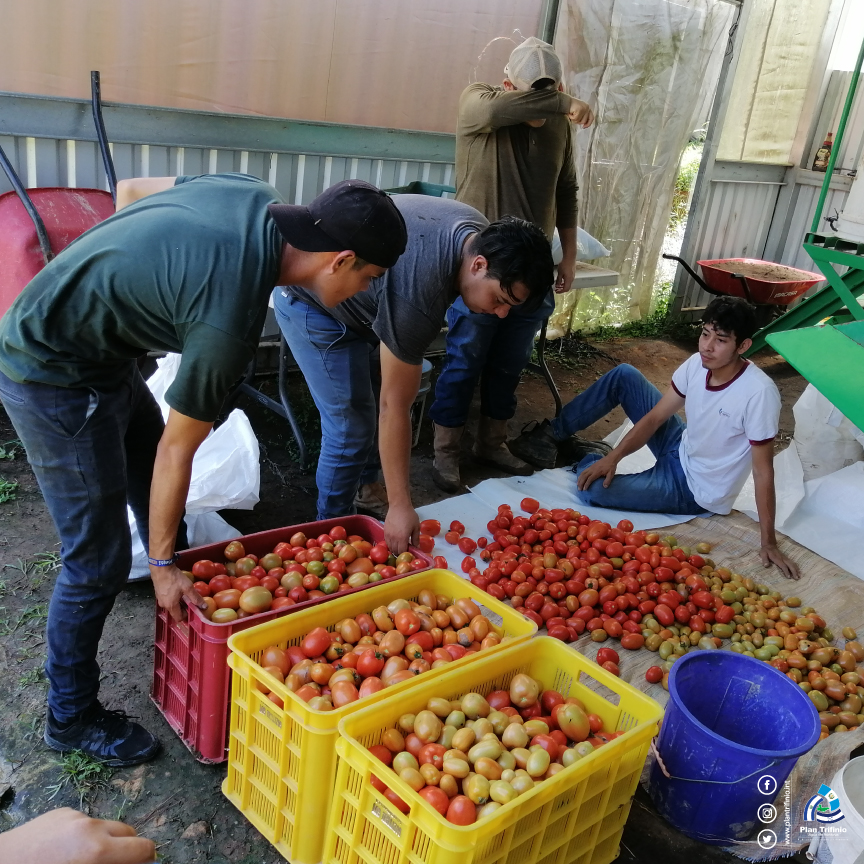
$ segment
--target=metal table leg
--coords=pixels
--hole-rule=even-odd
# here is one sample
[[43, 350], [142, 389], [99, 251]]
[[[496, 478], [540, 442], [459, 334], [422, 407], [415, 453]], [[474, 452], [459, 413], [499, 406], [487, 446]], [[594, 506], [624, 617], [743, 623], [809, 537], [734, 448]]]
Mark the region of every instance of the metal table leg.
[[529, 366], [532, 370], [540, 373], [544, 378], [554, 399], [556, 408], [555, 415], [556, 417], [560, 415], [563, 405], [557, 386], [548, 368], [545, 357], [545, 349], [547, 341], [546, 335], [547, 331], [548, 319], [543, 321], [540, 331], [536, 346], [537, 358], [537, 363], [530, 363]]
[[225, 413], [230, 413], [241, 393], [247, 395], [269, 410], [288, 421], [298, 447], [301, 469], [306, 470], [308, 466], [308, 450], [302, 430], [290, 404], [287, 387], [287, 362], [289, 350], [284, 337], [280, 335], [280, 343], [278, 381], [279, 402], [258, 391], [253, 383], [257, 368], [257, 358], [253, 358], [248, 367], [243, 380], [229, 395], [225, 403]]

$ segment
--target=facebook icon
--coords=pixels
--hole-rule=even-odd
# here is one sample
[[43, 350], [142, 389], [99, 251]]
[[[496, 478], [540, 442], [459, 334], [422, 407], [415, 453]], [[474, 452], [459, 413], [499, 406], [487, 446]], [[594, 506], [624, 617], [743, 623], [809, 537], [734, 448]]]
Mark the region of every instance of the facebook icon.
[[765, 795], [772, 795], [776, 793], [777, 789], [777, 781], [772, 775], [762, 775], [757, 782], [757, 787], [760, 792]]

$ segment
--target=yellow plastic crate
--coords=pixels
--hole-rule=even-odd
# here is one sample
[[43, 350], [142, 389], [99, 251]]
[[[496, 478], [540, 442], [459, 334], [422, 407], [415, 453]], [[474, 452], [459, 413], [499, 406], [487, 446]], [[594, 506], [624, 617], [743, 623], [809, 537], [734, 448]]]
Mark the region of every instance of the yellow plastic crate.
[[[419, 682], [409, 693], [357, 711], [340, 722], [337, 777], [323, 859], [324, 864], [508, 864], [605, 864], [618, 857], [620, 837], [646, 757], [663, 712], [659, 704], [559, 641], [539, 636], [526, 644], [510, 646], [459, 669], [448, 669], [441, 677]], [[506, 688], [516, 673], [526, 673], [541, 681], [544, 687], [579, 697], [593, 713], [600, 715], [607, 731], [626, 730], [623, 734], [495, 812], [492, 816], [470, 826], [453, 826], [393, 772], [368, 751], [402, 714], [421, 711], [433, 695], [454, 700], [467, 692], [487, 693]], [[410, 812], [404, 815], [370, 784], [373, 772], [410, 805]]]
[[[335, 783], [338, 721], [364, 707], [380, 703], [386, 698], [401, 698], [422, 682], [436, 679], [451, 669], [472, 664], [506, 647], [512, 641], [526, 642], [536, 631], [536, 626], [519, 613], [448, 570], [429, 570], [369, 589], [239, 632], [229, 639], [232, 686], [227, 776], [222, 787], [226, 796], [279, 851], [294, 864], [317, 864], [321, 861], [328, 813]], [[313, 709], [264, 671], [257, 662], [266, 646], [296, 646], [311, 629], [321, 626], [331, 631], [337, 622], [402, 598], [415, 601], [423, 588], [455, 598], [470, 597], [488, 617], [497, 633], [509, 641], [392, 687], [357, 702], [329, 712]], [[260, 681], [284, 700], [284, 710], [278, 708], [254, 684]]]

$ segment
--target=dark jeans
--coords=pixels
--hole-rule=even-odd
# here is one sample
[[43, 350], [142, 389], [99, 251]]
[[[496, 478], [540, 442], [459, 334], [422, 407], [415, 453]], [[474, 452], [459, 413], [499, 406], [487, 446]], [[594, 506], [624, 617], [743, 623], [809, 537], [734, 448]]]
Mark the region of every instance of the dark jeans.
[[322, 520], [356, 513], [355, 497], [360, 486], [377, 481], [379, 472], [376, 450], [377, 413], [373, 364], [375, 347], [361, 338], [334, 317], [278, 289], [273, 294], [276, 319], [296, 361], [303, 373], [321, 417], [322, 440], [316, 475], [318, 492], [317, 519]]
[[447, 313], [448, 332], [446, 342], [446, 358], [436, 384], [435, 400], [429, 412], [430, 418], [438, 425], [451, 428], [465, 425], [475, 387], [480, 379], [481, 414], [496, 420], [509, 420], [515, 415], [517, 402], [515, 393], [521, 376], [530, 359], [535, 337], [543, 323], [554, 311], [554, 294], [551, 290], [538, 309], [526, 313], [515, 307], [502, 319], [494, 315], [470, 312], [460, 297], [452, 304]]
[[[160, 409], [133, 361], [121, 385], [109, 389], [60, 387], [31, 383], [18, 385], [0, 372], [0, 398], [25, 448], [61, 542], [62, 564], [48, 609], [46, 671], [50, 684], [48, 703], [55, 718], [63, 723], [90, 706], [99, 692], [98, 646], [106, 619], [130, 572], [131, 543], [126, 504], [131, 506], [145, 550], [148, 545], [149, 495], [156, 450], [164, 426]], [[185, 548], [185, 528], [182, 523], [177, 548]]]
[[[679, 449], [685, 424], [676, 413], [670, 417], [646, 443], [657, 460], [653, 468], [634, 474], [616, 474], [608, 488], [603, 488], [603, 478], [597, 479], [586, 489], [576, 494], [584, 504], [615, 509], [698, 515], [706, 512], [693, 498], [680, 462]], [[560, 416], [552, 421], [553, 434], [560, 441], [593, 424], [620, 405], [634, 425], [660, 401], [662, 394], [637, 369], [623, 363], [604, 375], [565, 406]], [[578, 474], [601, 457], [596, 453], [585, 457], [573, 470]]]

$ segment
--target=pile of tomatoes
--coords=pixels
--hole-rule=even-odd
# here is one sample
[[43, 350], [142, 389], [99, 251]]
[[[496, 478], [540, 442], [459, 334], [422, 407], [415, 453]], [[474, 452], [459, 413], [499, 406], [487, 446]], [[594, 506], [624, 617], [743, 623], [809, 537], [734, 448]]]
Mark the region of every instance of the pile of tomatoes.
[[[684, 605], [676, 588], [690, 576], [699, 576], [708, 563], [698, 552], [670, 546], [656, 532], [634, 531], [631, 521], [623, 520], [616, 526], [589, 518], [572, 509], [543, 510], [535, 499], [525, 498], [520, 505], [527, 515], [514, 515], [509, 505], [500, 505], [496, 518], [486, 525], [493, 539], [481, 537], [476, 541], [464, 535], [464, 525], [454, 521], [444, 538], [469, 556], [476, 551], [486, 566], [482, 571], [474, 557], [465, 557], [461, 568], [477, 586], [498, 599], [505, 599], [553, 637], [569, 643], [588, 630], [595, 642], [613, 638], [620, 639], [623, 648], [633, 650], [643, 647], [642, 618], [660, 607], [660, 617], [668, 610], [672, 621], [686, 622], [703, 632], [719, 613], [721, 622], [731, 610], [716, 609], [714, 598], [697, 589]], [[667, 593], [672, 590], [682, 609], [672, 613]], [[605, 667], [617, 675], [617, 664], [610, 662]], [[700, 545], [699, 551], [709, 551], [708, 545]], [[693, 588], [705, 588], [700, 581]]]
[[225, 563], [203, 560], [194, 563], [191, 572], [184, 570], [207, 605], [201, 614], [215, 623], [224, 623], [272, 610], [287, 608], [306, 601], [348, 591], [393, 576], [407, 574], [426, 567], [428, 563], [409, 552], [394, 556], [383, 541], [373, 543], [358, 535], [349, 535], [344, 527], [337, 526], [313, 539], [300, 532], [293, 534], [288, 541], [277, 544], [273, 551], [260, 557], [246, 552], [241, 541], [231, 541], [224, 550]]
[[[317, 710], [330, 711], [418, 675], [498, 644], [502, 641], [490, 622], [470, 598], [451, 599], [425, 588], [419, 592], [418, 602], [399, 599], [366, 613], [337, 622], [330, 632], [322, 627], [312, 630], [297, 645], [283, 649], [273, 645], [265, 649], [257, 661], [266, 673]], [[258, 687], [280, 708], [285, 707], [282, 698], [263, 682]]]
[[[469, 825], [487, 817], [622, 733], [603, 733], [602, 718], [589, 712], [579, 698], [565, 697], [557, 691], [542, 689], [542, 683], [525, 674], [516, 674], [507, 690], [495, 690], [486, 697], [473, 691], [456, 700], [432, 698], [418, 714], [402, 714], [394, 728], [387, 729], [369, 751], [453, 825]], [[372, 785], [403, 813], [410, 812], [410, 805], [387, 785], [388, 773], [371, 776]]]

